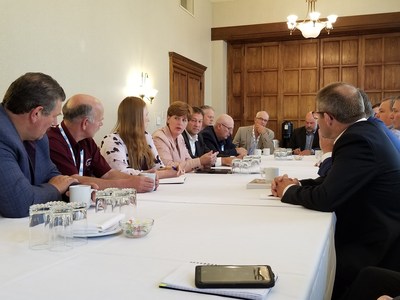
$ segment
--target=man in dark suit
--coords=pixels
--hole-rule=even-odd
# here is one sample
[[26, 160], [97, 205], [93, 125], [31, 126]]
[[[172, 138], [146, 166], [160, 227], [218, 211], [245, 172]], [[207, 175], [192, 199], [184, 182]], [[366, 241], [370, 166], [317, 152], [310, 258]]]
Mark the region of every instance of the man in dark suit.
[[200, 130], [201, 132], [204, 115], [203, 110], [197, 107], [192, 107], [193, 113], [189, 117], [189, 119], [185, 131], [183, 131], [182, 135], [184, 139], [186, 146], [191, 157], [194, 158], [200, 157], [204, 154], [210, 151], [210, 150], [204, 142], [203, 137], [199, 134]]
[[320, 150], [319, 143], [318, 128], [317, 123], [313, 116], [312, 112], [307, 112], [305, 119], [305, 125], [302, 127], [296, 128], [292, 134], [289, 143], [289, 148], [293, 148], [293, 154], [298, 155], [313, 155], [315, 150]]
[[397, 150], [378, 123], [366, 121], [363, 100], [359, 91], [354, 87], [345, 83], [333, 83], [319, 91], [316, 98], [317, 110], [313, 117], [317, 119], [321, 136], [334, 140], [332, 155], [332, 165], [326, 177], [298, 181], [285, 175], [275, 178], [271, 185], [272, 194], [281, 198], [282, 202], [300, 205], [310, 209], [326, 212], [335, 212], [337, 219], [335, 233], [335, 244], [337, 261], [336, 274], [332, 299], [341, 299], [361, 269], [368, 266], [375, 266], [400, 271], [400, 204], [399, 200], [400, 180], [400, 161]]
[[208, 126], [202, 130], [200, 134], [202, 135], [207, 147], [215, 152], [219, 152], [218, 157], [234, 157], [243, 158], [243, 156], [247, 155], [247, 150], [241, 147], [237, 147], [232, 141], [232, 135], [234, 127], [234, 121], [231, 116], [225, 114], [221, 114], [216, 120], [215, 124], [212, 126]]

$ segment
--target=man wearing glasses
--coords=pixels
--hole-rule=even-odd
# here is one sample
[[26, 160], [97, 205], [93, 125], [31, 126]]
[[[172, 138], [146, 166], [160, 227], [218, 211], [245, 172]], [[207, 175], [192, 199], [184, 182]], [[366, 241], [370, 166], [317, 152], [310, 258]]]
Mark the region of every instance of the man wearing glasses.
[[298, 180], [284, 175], [274, 179], [271, 185], [272, 194], [281, 198], [282, 202], [301, 205], [309, 209], [325, 212], [336, 212], [335, 246], [337, 265], [332, 299], [342, 299], [360, 271], [367, 266], [382, 267], [400, 272], [400, 207], [399, 202], [400, 180], [400, 162], [397, 149], [378, 123], [367, 121], [362, 96], [356, 88], [348, 84], [339, 82], [331, 84], [319, 91], [316, 97], [317, 112], [313, 112], [317, 120], [321, 137], [333, 139], [332, 166], [326, 176], [314, 179]]
[[254, 125], [239, 127], [239, 128], [234, 138], [233, 142], [236, 146], [241, 147], [247, 149], [249, 155], [253, 155], [255, 149], [259, 149], [270, 148], [272, 154], [274, 149], [272, 140], [274, 139], [274, 132], [266, 127], [269, 119], [269, 114], [265, 111], [258, 111], [254, 120]]
[[231, 116], [226, 114], [222, 114], [217, 118], [215, 123], [213, 126], [209, 126], [203, 129], [200, 133], [202, 136], [207, 147], [215, 152], [219, 152], [218, 157], [236, 157], [241, 158], [247, 154], [247, 149], [240, 147], [236, 147], [232, 140], [232, 135], [234, 127], [234, 121]]

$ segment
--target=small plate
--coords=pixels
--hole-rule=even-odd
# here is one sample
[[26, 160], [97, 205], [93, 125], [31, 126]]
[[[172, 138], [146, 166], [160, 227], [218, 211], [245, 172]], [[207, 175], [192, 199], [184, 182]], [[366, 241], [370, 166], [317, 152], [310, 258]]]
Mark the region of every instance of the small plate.
[[119, 233], [123, 230], [122, 229], [120, 225], [117, 225], [105, 231], [94, 233], [83, 234], [83, 233], [74, 234], [74, 237], [89, 237], [87, 238], [94, 237], [99, 237], [111, 235]]

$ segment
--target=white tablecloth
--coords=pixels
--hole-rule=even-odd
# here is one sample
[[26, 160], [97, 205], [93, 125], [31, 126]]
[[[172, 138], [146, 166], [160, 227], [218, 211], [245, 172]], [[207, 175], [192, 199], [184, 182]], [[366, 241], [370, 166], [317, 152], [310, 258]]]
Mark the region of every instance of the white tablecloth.
[[[137, 215], [154, 217], [155, 223], [149, 235], [140, 239], [127, 239], [122, 234], [89, 239], [88, 244], [63, 253], [57, 253], [46, 250], [35, 251], [28, 248], [28, 219], [10, 219], [0, 218], [0, 258], [2, 262], [0, 270], [0, 299], [174, 299], [219, 299], [219, 297], [157, 288], [160, 281], [180, 265], [189, 261], [222, 264], [269, 264], [278, 275], [278, 281], [267, 298], [272, 300], [285, 299], [329, 299], [333, 282], [335, 259], [333, 241], [335, 219], [334, 214], [311, 211], [298, 206], [282, 204], [276, 200], [259, 200], [260, 190], [246, 190], [245, 184], [257, 175], [228, 174], [224, 175], [187, 174], [188, 178], [183, 185], [163, 185], [155, 192], [138, 195]], [[283, 172], [292, 171], [311, 176], [317, 170], [311, 166], [309, 171], [305, 160], [280, 165]]]

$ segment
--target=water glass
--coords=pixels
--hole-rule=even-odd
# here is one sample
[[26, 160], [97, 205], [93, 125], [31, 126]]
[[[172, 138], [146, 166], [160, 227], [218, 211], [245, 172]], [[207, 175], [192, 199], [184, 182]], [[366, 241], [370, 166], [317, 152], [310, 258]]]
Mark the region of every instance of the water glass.
[[49, 220], [50, 216], [49, 212], [50, 208], [45, 204], [38, 204], [30, 206], [29, 212], [29, 248], [36, 250], [49, 249]]
[[240, 159], [233, 159], [232, 162], [232, 173], [241, 173], [241, 164], [242, 160]]
[[87, 212], [87, 204], [83, 202], [73, 202], [68, 205], [72, 208], [73, 220], [72, 230], [73, 238], [72, 240], [73, 246], [79, 246], [87, 244], [87, 231], [88, 227]]
[[49, 229], [50, 227], [50, 251], [65, 251], [73, 249], [73, 209], [68, 205], [55, 205], [50, 207]]

